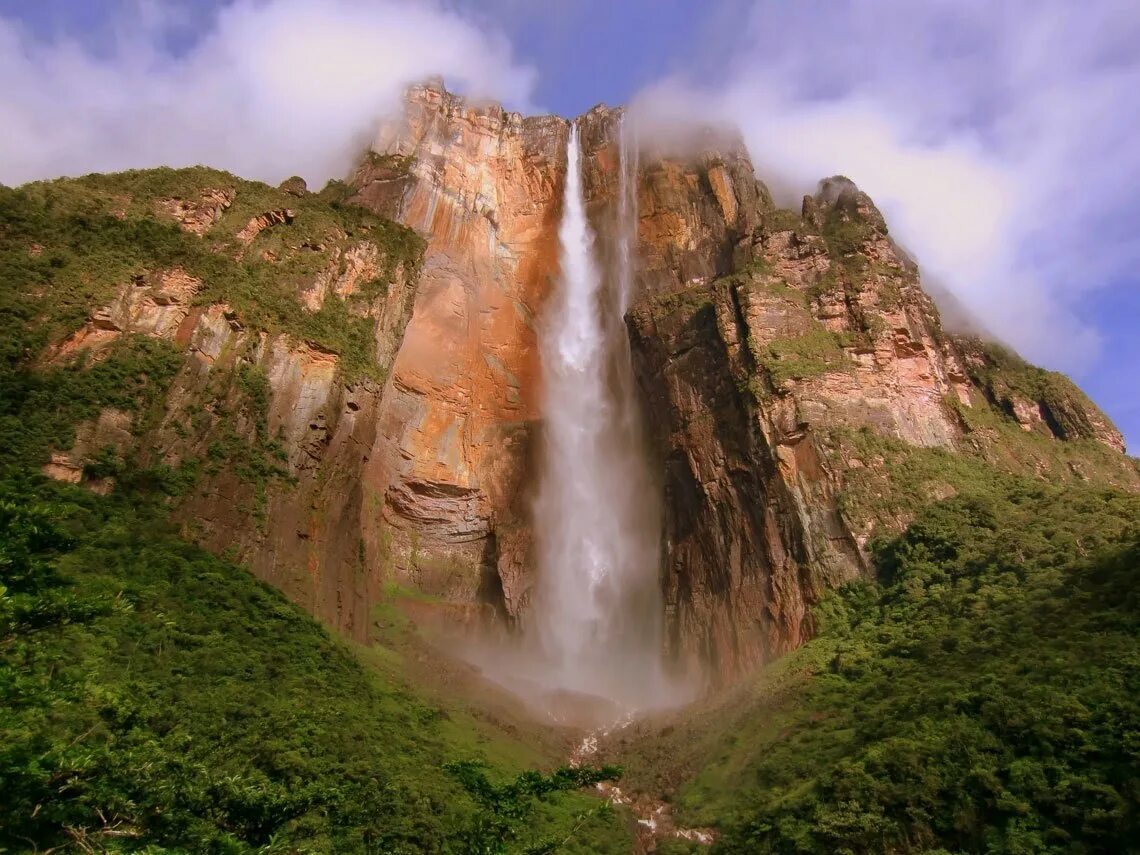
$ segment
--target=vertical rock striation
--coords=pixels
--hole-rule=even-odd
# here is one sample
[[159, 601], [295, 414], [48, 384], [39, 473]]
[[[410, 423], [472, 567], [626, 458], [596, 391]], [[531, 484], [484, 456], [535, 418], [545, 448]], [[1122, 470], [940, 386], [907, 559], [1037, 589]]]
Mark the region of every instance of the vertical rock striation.
[[[845, 177], [826, 178], [797, 211], [779, 209], [756, 176], [740, 137], [723, 129], [694, 129], [682, 144], [641, 140], [638, 180], [637, 300], [627, 319], [642, 400], [664, 496], [663, 588], [666, 599], [669, 655], [685, 670], [700, 670], [720, 682], [801, 644], [812, 632], [810, 608], [827, 588], [868, 572], [868, 537], [877, 527], [906, 524], [894, 508], [852, 507], [845, 494], [852, 469], [887, 466], [879, 457], [865, 461], [851, 454], [849, 436], [879, 438], [898, 447], [977, 455], [1008, 470], [1042, 474], [1042, 448], [1019, 447], [1006, 433], [979, 429], [977, 416], [997, 410], [1043, 438], [1084, 442], [1081, 455], [1101, 461], [1096, 475], [1136, 489], [1136, 465], [1113, 454], [1123, 450], [1118, 431], [1065, 377], [1032, 368], [996, 347], [946, 333], [933, 300], [922, 290], [916, 265], [891, 239], [885, 221], [869, 197]], [[588, 159], [587, 186], [603, 260], [613, 258], [619, 165], [618, 111], [596, 107], [580, 119]], [[935, 484], [933, 499], [954, 488]]]
[[[641, 297], [628, 319], [639, 376], [665, 484], [666, 542], [663, 576], [674, 657], [708, 664], [712, 678], [722, 680], [795, 647], [812, 634], [810, 608], [825, 589], [867, 572], [867, 540], [877, 526], [906, 523], [870, 507], [854, 513], [844, 499], [851, 470], [886, 462], [850, 456], [846, 436], [873, 437], [898, 447], [968, 453], [998, 443], [1022, 469], [1035, 467], [1030, 450], [1010, 448], [1001, 437], [979, 438], [972, 429], [970, 411], [989, 410], [1001, 395], [982, 379], [990, 348], [946, 334], [934, 303], [920, 287], [917, 268], [890, 238], [885, 223], [870, 199], [845, 178], [826, 179], [798, 212], [779, 210], [742, 165], [725, 176], [723, 158], [704, 151], [683, 164], [671, 163], [642, 173], [643, 216], [639, 224], [646, 263]], [[1042, 417], [1028, 426], [1054, 439], [1088, 440], [1119, 452], [1119, 435], [1067, 379], [1049, 374], [1058, 387], [1039, 383], [1022, 412], [1082, 412], [1080, 417]], [[674, 276], [663, 275], [655, 259], [668, 258], [677, 233], [707, 246], [708, 268], [669, 266]], [[1137, 487], [1135, 467], [1122, 458], [1107, 464], [1119, 482]], [[660, 221], [681, 222], [687, 218], [695, 224], [663, 233]]]

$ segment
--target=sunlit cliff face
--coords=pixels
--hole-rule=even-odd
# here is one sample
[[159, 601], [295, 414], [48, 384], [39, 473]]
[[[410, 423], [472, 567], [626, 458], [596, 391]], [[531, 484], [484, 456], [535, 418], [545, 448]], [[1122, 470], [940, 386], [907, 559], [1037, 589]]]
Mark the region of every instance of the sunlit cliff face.
[[[814, 631], [810, 609], [824, 591], [867, 571], [866, 539], [878, 520], [851, 517], [840, 504], [848, 480], [878, 477], [878, 464], [840, 442], [853, 429], [921, 448], [971, 448], [957, 407], [990, 407], [986, 352], [946, 334], [912, 260], [898, 250], [876, 205], [847, 178], [830, 178], [795, 210], [779, 208], [755, 171], [741, 139], [716, 128], [662, 135], [638, 121], [638, 164], [622, 141], [634, 116], [599, 105], [571, 124], [556, 116], [529, 117], [468, 103], [431, 84], [410, 90], [406, 126], [384, 135], [352, 181], [358, 200], [417, 229], [428, 241], [414, 306], [383, 394], [365, 481], [377, 500], [364, 515], [366, 556], [383, 576], [440, 598], [436, 607], [419, 609], [492, 678], [566, 721], [590, 703], [609, 718], [657, 703], [660, 670], [680, 671], [713, 688], [801, 645]], [[1092, 437], [1119, 451], [1119, 434], [1073, 393], [1053, 402], [1015, 401], [1025, 432]], [[1057, 432], [1043, 415], [1080, 412]]]

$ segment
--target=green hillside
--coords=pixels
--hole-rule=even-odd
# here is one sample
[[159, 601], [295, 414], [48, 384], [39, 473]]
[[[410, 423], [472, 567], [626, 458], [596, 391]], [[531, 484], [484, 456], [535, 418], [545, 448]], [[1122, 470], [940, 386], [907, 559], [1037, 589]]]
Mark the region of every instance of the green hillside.
[[[0, 679], [0, 851], [244, 853], [629, 852], [627, 819], [583, 789], [615, 771], [565, 769], [566, 748], [542, 728], [510, 734], [459, 699], [438, 697], [404, 673], [398, 637], [381, 638], [369, 649], [352, 649], [237, 564], [206, 552], [179, 536], [169, 512], [211, 463], [187, 458], [177, 469], [108, 452], [84, 469], [88, 478], [114, 477], [115, 488], [107, 497], [41, 476], [51, 450], [70, 448], [78, 425], [109, 407], [132, 414], [139, 435], [163, 417], [167, 393], [185, 358], [169, 341], [127, 334], [104, 353], [47, 364], [39, 355], [77, 327], [132, 276], [177, 264], [210, 282], [202, 301], [226, 299], [254, 328], [289, 332], [342, 355], [348, 374], [370, 372], [371, 328], [346, 301], [330, 298], [321, 312], [305, 314], [297, 297], [297, 282], [330, 262], [331, 236], [367, 233], [391, 263], [414, 269], [421, 243], [411, 231], [336, 202], [336, 188], [301, 198], [212, 170], [151, 170], [0, 189]], [[204, 185], [237, 189], [237, 200], [204, 239], [154, 216], [153, 199], [168, 196], [195, 197]], [[266, 233], [244, 257], [232, 234], [260, 211], [287, 204], [296, 210], [290, 240], [329, 246], [299, 254]], [[218, 455], [247, 477], [278, 477], [280, 450], [264, 437], [256, 455], [239, 443]], [[242, 374], [243, 412], [253, 425], [264, 425], [264, 376]], [[358, 298], [372, 300], [379, 280]]]
[[1080, 853], [1136, 851], [1140, 835], [1140, 641], [1140, 497], [1089, 488], [1058, 490], [1027, 482], [988, 496], [961, 496], [925, 509], [903, 535], [876, 548], [879, 583], [854, 585], [830, 596], [819, 608], [820, 636], [770, 668], [723, 704], [696, 710], [628, 743], [616, 755], [629, 766], [626, 785], [673, 793], [680, 823], [719, 828], [718, 852], [834, 853], [925, 852]]
[[41, 851], [69, 843], [76, 851], [265, 852], [546, 852], [626, 852], [629, 845], [623, 822], [598, 799], [571, 791], [594, 782], [601, 773], [575, 770], [523, 774], [516, 758], [540, 759], [539, 753], [362, 665], [352, 651], [278, 594], [236, 566], [184, 542], [168, 529], [162, 509], [125, 496], [97, 497], [82, 489], [10, 477], [0, 489], [0, 851]]
[[[833, 430], [825, 437], [836, 459], [867, 461], [845, 475], [838, 508], [856, 531], [876, 531], [873, 579], [827, 594], [815, 610], [816, 638], [728, 693], [616, 732], [601, 754], [624, 769], [568, 769], [568, 734], [526, 719], [513, 700], [479, 698], [417, 637], [394, 586], [372, 614], [371, 646], [353, 648], [235, 562], [197, 547], [172, 523], [172, 513], [210, 477], [230, 472], [254, 491], [259, 522], [265, 523], [267, 486], [296, 487], [283, 438], [269, 433], [270, 382], [253, 359], [222, 370], [179, 411], [168, 403], [188, 360], [183, 343], [124, 331], [98, 352], [52, 350], [131, 284], [155, 270], [179, 268], [202, 280], [192, 308], [224, 303], [246, 331], [287, 335], [338, 356], [337, 382], [379, 384], [388, 370], [376, 357], [376, 309], [398, 271], [414, 280], [424, 243], [410, 230], [342, 203], [343, 185], [300, 196], [202, 168], [91, 176], [0, 190], [0, 852], [363, 853], [627, 853], [634, 849], [632, 817], [587, 790], [618, 774], [643, 815], [667, 799], [677, 825], [715, 830], [714, 850], [729, 853], [1140, 853], [1140, 496], [1106, 488], [1134, 485], [1137, 463], [1069, 425], [1070, 442], [1027, 430], [1002, 411], [1017, 390], [1071, 416], [1079, 389], [1004, 354], [973, 366], [991, 403], [956, 409], [968, 431], [959, 450], [918, 448], [868, 430]], [[366, 235], [384, 261], [358, 289], [306, 311], [299, 294]], [[42, 467], [108, 411], [126, 415], [135, 444], [89, 448], [72, 471], [87, 487], [48, 481]], [[185, 231], [161, 205], [208, 197], [225, 190], [231, 202], [201, 234]], [[289, 207], [291, 227], [240, 239], [251, 219]], [[198, 436], [195, 452], [171, 457], [158, 434], [164, 419], [174, 437]], [[698, 844], [662, 837], [661, 853], [696, 850]]]

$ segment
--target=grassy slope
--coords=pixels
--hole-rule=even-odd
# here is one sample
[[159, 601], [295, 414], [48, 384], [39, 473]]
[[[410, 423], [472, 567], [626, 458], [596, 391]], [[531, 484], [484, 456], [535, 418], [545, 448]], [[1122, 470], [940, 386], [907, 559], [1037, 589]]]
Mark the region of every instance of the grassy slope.
[[[37, 183], [14, 189], [0, 186], [0, 311], [15, 327], [0, 347], [0, 355], [13, 362], [24, 359], [81, 326], [93, 310], [108, 303], [118, 288], [143, 272], [180, 267], [206, 284], [198, 298], [203, 303], [227, 302], [246, 325], [271, 332], [285, 332], [340, 354], [347, 379], [378, 373], [372, 362], [371, 320], [350, 311], [353, 301], [368, 301], [383, 293], [390, 273], [401, 265], [409, 272], [418, 266], [423, 241], [411, 230], [338, 201], [335, 189], [299, 198], [257, 182], [246, 181], [220, 171], [199, 167], [191, 169], [155, 169]], [[302, 310], [298, 288], [341, 260], [336, 253], [364, 239], [379, 246], [388, 268], [347, 302], [332, 296], [316, 314]], [[234, 202], [202, 237], [184, 232], [170, 216], [160, 213], [159, 201], [172, 198], [195, 200], [206, 190], [233, 191]], [[265, 229], [247, 248], [235, 236], [253, 217], [279, 208], [295, 211], [291, 226]]]

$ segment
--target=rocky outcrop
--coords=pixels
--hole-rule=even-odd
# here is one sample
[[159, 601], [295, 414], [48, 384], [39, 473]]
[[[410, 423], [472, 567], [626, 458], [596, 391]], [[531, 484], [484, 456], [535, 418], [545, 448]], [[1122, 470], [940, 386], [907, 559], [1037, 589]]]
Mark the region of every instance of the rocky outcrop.
[[130, 448], [134, 442], [132, 413], [105, 407], [96, 419], [79, 425], [76, 430], [75, 443], [68, 452], [54, 452], [42, 471], [50, 478], [72, 484], [84, 484], [95, 492], [102, 494], [109, 492], [114, 485], [114, 478], [95, 465], [100, 456], [109, 453], [119, 454]]
[[[826, 588], [866, 572], [868, 535], [879, 525], [906, 522], [863, 507], [858, 516], [843, 504], [848, 472], [868, 464], [844, 453], [834, 437], [860, 431], [906, 447], [972, 452], [978, 442], [995, 442], [1032, 468], [1031, 455], [1010, 449], [1003, 439], [977, 437], [963, 413], [997, 403], [1020, 421], [1040, 412], [1070, 412], [1066, 419], [1040, 415], [1043, 432], [1056, 439], [1091, 438], [1119, 452], [1118, 436], [1090, 401], [1063, 391], [1046, 406], [1041, 383], [1028, 407], [998, 393], [993, 371], [986, 381], [978, 352], [943, 331], [935, 305], [921, 287], [914, 264], [890, 239], [885, 222], [869, 198], [845, 178], [826, 179], [798, 212], [776, 210], [746, 177], [732, 196], [751, 195], [750, 232], [712, 225], [704, 233], [725, 235], [717, 257], [733, 260], [706, 277], [676, 278], [674, 289], [660, 293], [661, 274], [646, 270], [641, 299], [628, 317], [635, 361], [665, 482], [666, 553], [663, 577], [675, 657], [709, 663], [714, 678], [725, 679], [801, 643], [812, 632], [810, 607]], [[645, 259], [665, 258], [669, 250], [651, 248], [660, 237], [661, 199], [684, 199], [682, 194], [641, 187], [654, 198], [638, 223]], [[704, 188], [706, 208], [718, 217], [743, 216], [739, 207], [711, 203], [729, 194], [707, 175], [708, 154], [692, 160], [685, 186]], [[1120, 457], [1122, 482], [1137, 488], [1135, 470]]]
[[304, 179], [299, 176], [292, 176], [280, 184], [277, 188], [281, 191], [300, 198], [305, 196], [308, 192], [308, 188]]
[[249, 245], [260, 234], [267, 229], [277, 225], [289, 225], [296, 215], [292, 209], [278, 209], [264, 212], [251, 219], [236, 235], [238, 242], [244, 245]]
[[97, 310], [85, 324], [52, 351], [51, 358], [55, 361], [63, 361], [83, 349], [97, 355], [124, 334], [137, 333], [162, 338], [176, 338], [179, 330], [191, 311], [192, 303], [204, 283], [179, 268], [159, 270], [135, 277], [129, 285], [122, 287], [113, 302]]
[[[330, 293], [343, 300], [357, 293], [363, 285], [376, 279], [382, 272], [383, 260], [378, 247], [370, 241], [363, 241], [346, 249], [332, 248], [327, 266], [319, 272], [313, 281], [301, 290], [301, 299], [306, 309], [311, 312], [318, 312]], [[367, 311], [367, 307], [360, 307], [362, 311]]]
[[1026, 363], [1015, 354], [1000, 346], [977, 338], [959, 337], [957, 343], [965, 358], [966, 368], [974, 382], [991, 404], [1016, 421], [1024, 431], [1038, 433], [1060, 440], [1091, 440], [1123, 453], [1125, 449], [1123, 437], [1113, 424], [1069, 378], [1056, 372], [1049, 372]]
[[224, 212], [233, 204], [234, 192], [228, 189], [203, 189], [197, 197], [192, 199], [172, 198], [159, 200], [156, 204], [156, 208], [159, 213], [173, 218], [183, 230], [200, 236], [205, 234], [221, 217]]
[[[142, 414], [105, 410], [93, 421], [77, 425], [72, 448], [57, 449], [43, 471], [51, 477], [104, 490], [111, 488], [111, 472], [126, 464], [178, 483], [174, 514], [196, 540], [218, 551], [233, 551], [257, 573], [331, 625], [361, 641], [367, 638], [370, 608], [378, 601], [385, 577], [382, 566], [365, 564], [364, 539], [374, 515], [366, 503], [363, 473], [374, 450], [383, 385], [411, 313], [419, 248], [410, 233], [357, 211], [345, 217], [308, 193], [297, 209], [275, 208], [254, 223], [273, 225], [273, 235], [207, 216], [216, 260], [196, 276], [181, 268], [156, 267], [121, 284], [81, 327], [44, 353], [46, 365], [91, 364], [129, 351], [137, 336], [162, 340], [184, 359], [163, 399]], [[270, 189], [233, 179], [225, 203], [249, 206], [274, 197]], [[251, 251], [238, 259], [227, 251], [240, 235]], [[200, 176], [188, 173], [172, 176], [187, 185]], [[265, 240], [273, 240], [273, 260], [265, 259]], [[355, 348], [353, 366], [346, 366], [344, 353]], [[205, 190], [201, 198], [215, 199], [216, 191]]]

